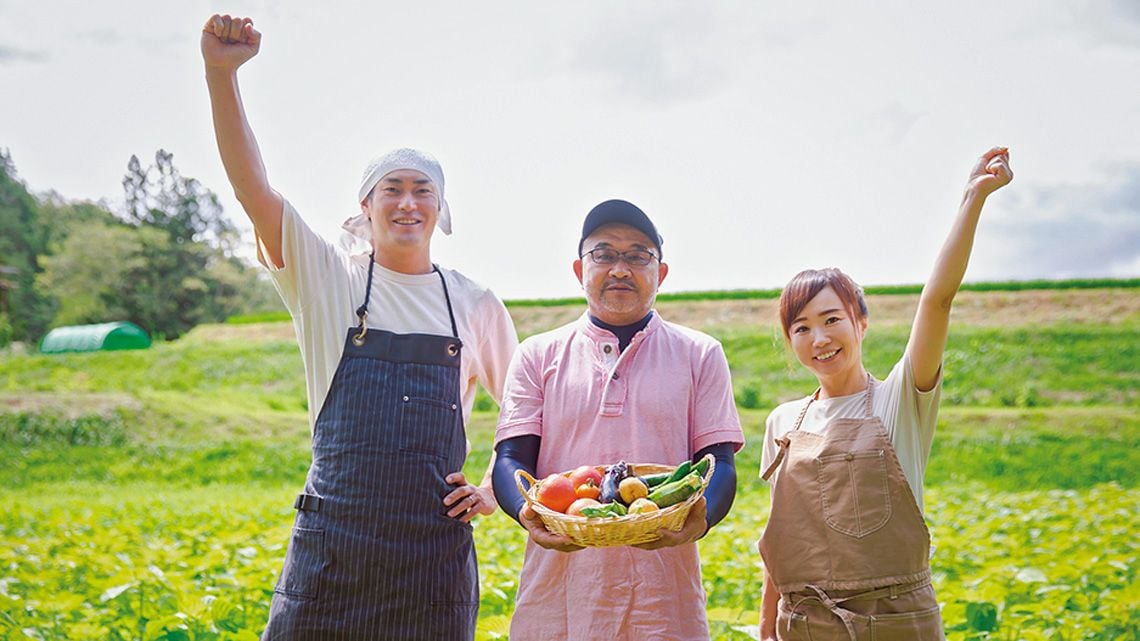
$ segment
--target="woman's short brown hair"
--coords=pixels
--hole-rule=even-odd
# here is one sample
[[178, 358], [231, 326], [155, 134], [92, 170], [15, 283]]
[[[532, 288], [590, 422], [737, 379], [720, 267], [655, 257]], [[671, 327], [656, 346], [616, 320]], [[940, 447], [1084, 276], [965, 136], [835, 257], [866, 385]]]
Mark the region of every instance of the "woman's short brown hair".
[[869, 315], [862, 288], [850, 276], [835, 268], [804, 270], [794, 276], [784, 288], [779, 299], [779, 314], [785, 339], [790, 339], [790, 328], [792, 323], [812, 299], [825, 288], [830, 286], [856, 320], [866, 319]]

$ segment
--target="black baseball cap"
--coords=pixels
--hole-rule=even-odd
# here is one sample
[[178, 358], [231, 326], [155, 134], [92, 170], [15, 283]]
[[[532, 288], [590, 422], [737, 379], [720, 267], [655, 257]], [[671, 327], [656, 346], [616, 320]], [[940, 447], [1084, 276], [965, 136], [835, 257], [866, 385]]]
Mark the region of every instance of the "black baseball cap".
[[642, 210], [628, 201], [617, 199], [611, 199], [596, 205], [587, 215], [584, 222], [581, 237], [578, 248], [578, 253], [580, 257], [585, 240], [595, 231], [604, 225], [616, 223], [630, 226], [642, 232], [655, 244], [658, 251], [658, 259], [661, 259], [663, 240], [653, 223]]

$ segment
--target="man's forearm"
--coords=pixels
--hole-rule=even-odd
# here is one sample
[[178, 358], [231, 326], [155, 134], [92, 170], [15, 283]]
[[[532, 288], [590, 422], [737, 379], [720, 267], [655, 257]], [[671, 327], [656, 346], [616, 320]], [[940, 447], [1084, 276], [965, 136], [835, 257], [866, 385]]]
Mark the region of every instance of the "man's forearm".
[[734, 502], [737, 483], [737, 475], [735, 467], [734, 444], [730, 443], [719, 443], [702, 449], [694, 455], [694, 460], [699, 460], [710, 453], [714, 455], [716, 463], [713, 475], [705, 491], [705, 496], [707, 507], [706, 519], [707, 525], [710, 530], [728, 514]]
[[525, 498], [518, 492], [515, 480], [515, 471], [522, 469], [534, 476], [536, 469], [541, 437], [530, 435], [507, 439], [497, 445], [492, 475], [493, 485], [496, 499], [503, 511], [517, 521], [519, 513], [526, 502]]

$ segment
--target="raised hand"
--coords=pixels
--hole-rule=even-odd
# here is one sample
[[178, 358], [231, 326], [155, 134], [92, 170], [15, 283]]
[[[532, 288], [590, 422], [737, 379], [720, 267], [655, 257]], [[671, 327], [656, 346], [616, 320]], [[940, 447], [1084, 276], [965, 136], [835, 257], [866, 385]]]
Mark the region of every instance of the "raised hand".
[[994, 147], [980, 157], [971, 172], [967, 187], [967, 191], [972, 190], [981, 196], [985, 197], [1011, 182], [1013, 177], [1009, 162], [1009, 152], [1007, 147]]
[[208, 19], [203, 28], [201, 38], [201, 50], [206, 66], [231, 71], [235, 70], [258, 53], [262, 34], [253, 28], [253, 19], [215, 14]]

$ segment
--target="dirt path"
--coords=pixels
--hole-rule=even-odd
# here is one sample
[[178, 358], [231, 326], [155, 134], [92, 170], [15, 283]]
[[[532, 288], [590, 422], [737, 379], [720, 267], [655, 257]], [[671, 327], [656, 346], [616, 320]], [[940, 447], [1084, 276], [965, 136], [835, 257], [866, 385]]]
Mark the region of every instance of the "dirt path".
[[[952, 323], [986, 327], [1017, 327], [1060, 324], [1119, 324], [1140, 322], [1140, 289], [1100, 289], [1096, 290], [1051, 290], [1008, 292], [962, 292], [956, 297], [952, 315]], [[741, 300], [662, 302], [656, 306], [665, 319], [703, 330], [728, 329], [778, 325], [777, 300]], [[881, 295], [867, 297], [872, 323], [879, 325], [911, 325], [919, 295]], [[511, 312], [520, 334], [526, 335], [568, 322], [582, 313], [583, 307], [513, 308]]]
[[[952, 323], [982, 327], [1019, 327], [1063, 324], [1134, 324], [1140, 322], [1140, 289], [1091, 289], [1087, 290], [1042, 290], [1007, 292], [961, 292], [956, 298], [952, 314]], [[776, 300], [742, 300], [662, 302], [656, 306], [663, 317], [671, 321], [706, 331], [720, 331], [762, 326], [769, 328], [777, 324]], [[197, 327], [187, 336], [187, 340], [295, 340], [291, 322], [243, 325], [205, 325]], [[582, 314], [585, 306], [570, 305], [555, 307], [512, 307], [511, 313], [520, 335], [526, 336], [565, 324]], [[872, 323], [881, 326], [910, 325], [918, 300], [918, 295], [881, 295], [868, 297]]]

